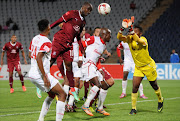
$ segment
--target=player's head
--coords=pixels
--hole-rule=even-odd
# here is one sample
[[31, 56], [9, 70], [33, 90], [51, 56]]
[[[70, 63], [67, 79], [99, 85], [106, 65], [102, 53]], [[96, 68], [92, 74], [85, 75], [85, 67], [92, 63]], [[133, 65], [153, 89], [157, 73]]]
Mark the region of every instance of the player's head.
[[15, 43], [17, 39], [16, 35], [12, 35], [11, 38], [11, 42], [14, 43]]
[[172, 54], [176, 53], [175, 52], [175, 49], [172, 49]]
[[142, 28], [142, 27], [135, 25], [134, 26], [134, 31], [139, 37], [142, 36], [143, 29]]
[[109, 42], [111, 37], [111, 31], [109, 29], [105, 28], [101, 28], [99, 36], [102, 38], [104, 42]]
[[50, 28], [49, 21], [47, 19], [43, 19], [39, 21], [38, 24], [38, 28], [41, 33], [46, 33], [48, 35], [50, 32]]
[[96, 27], [94, 30], [93, 35], [95, 36], [99, 36], [101, 28], [100, 27]]
[[82, 6], [80, 11], [82, 16], [84, 17], [90, 14], [93, 8], [92, 4], [88, 2], [85, 2]]

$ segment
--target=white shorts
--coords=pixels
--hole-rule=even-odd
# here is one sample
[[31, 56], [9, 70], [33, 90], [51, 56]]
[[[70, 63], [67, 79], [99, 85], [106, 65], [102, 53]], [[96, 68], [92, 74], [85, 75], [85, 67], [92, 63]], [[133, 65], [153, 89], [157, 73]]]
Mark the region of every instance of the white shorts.
[[81, 70], [82, 74], [82, 80], [86, 81], [86, 82], [97, 76], [98, 78], [98, 72], [97, 68], [94, 64], [90, 63], [85, 63], [87, 64], [83, 64], [82, 67], [82, 72]]
[[83, 69], [78, 67], [78, 63], [76, 62], [72, 62], [72, 68], [74, 77], [80, 77], [81, 78], [82, 77], [82, 73], [81, 70], [81, 69]]
[[98, 75], [98, 78], [99, 82], [104, 81], [103, 79], [103, 75], [99, 72], [101, 71], [97, 71]]
[[130, 70], [133, 74], [134, 72], [135, 66], [134, 62], [126, 61], [124, 63], [123, 72], [126, 71], [130, 72]]
[[59, 84], [59, 81], [49, 73], [47, 75], [51, 85], [50, 88], [46, 88], [44, 85], [44, 82], [42, 78], [35, 78], [34, 76], [30, 76], [33, 74], [29, 74], [30, 81], [36, 86], [40, 89], [45, 92], [49, 92], [58, 82]]

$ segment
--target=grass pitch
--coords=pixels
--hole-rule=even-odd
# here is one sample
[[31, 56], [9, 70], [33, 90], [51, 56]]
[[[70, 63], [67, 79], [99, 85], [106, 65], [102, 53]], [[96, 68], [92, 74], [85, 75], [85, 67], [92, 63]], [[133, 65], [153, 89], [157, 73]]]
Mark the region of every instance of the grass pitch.
[[[63, 121], [84, 121], [88, 120], [93, 121], [147, 121], [180, 121], [180, 80], [158, 80], [158, 83], [161, 88], [162, 94], [165, 99], [163, 112], [159, 113], [157, 111], [157, 97], [154, 92], [147, 80], [143, 80], [144, 93], [149, 99], [142, 99], [138, 98], [137, 107], [137, 114], [132, 116], [128, 115], [131, 109], [131, 99], [132, 81], [128, 80], [127, 93], [127, 97], [122, 99], [119, 98], [122, 91], [121, 84], [121, 80], [116, 80], [114, 86], [109, 89], [105, 104], [108, 107], [105, 110], [111, 114], [110, 116], [104, 116], [100, 114], [94, 113], [93, 117], [86, 115], [80, 108], [83, 103], [85, 102], [81, 101], [77, 103], [78, 109], [76, 109], [76, 112], [65, 113]], [[47, 95], [46, 93], [43, 93], [42, 98], [38, 99], [36, 95], [36, 88], [29, 80], [25, 80], [25, 85], [28, 91], [24, 92], [22, 90], [20, 81], [14, 81], [14, 93], [10, 95], [10, 90], [9, 86], [8, 81], [0, 81], [0, 121], [37, 121], [38, 119], [42, 104]], [[53, 102], [47, 115], [45, 118], [45, 121], [55, 121], [55, 111], [56, 101]], [[80, 93], [80, 98], [82, 98], [84, 93], [83, 87]]]

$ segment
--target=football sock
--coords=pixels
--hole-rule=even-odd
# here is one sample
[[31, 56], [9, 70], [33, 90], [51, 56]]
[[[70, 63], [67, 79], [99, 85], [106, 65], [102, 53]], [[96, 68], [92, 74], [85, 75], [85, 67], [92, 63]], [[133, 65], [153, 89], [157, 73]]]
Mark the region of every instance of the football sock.
[[89, 107], [89, 105], [91, 101], [96, 95], [99, 90], [99, 87], [95, 86], [93, 86], [90, 91], [90, 93], [89, 93], [85, 103], [84, 104], [85, 107]]
[[140, 96], [144, 95], [143, 94], [143, 86], [141, 82], [139, 88]]
[[13, 88], [13, 77], [9, 77], [9, 82], [10, 88]]
[[74, 98], [74, 96], [72, 95], [70, 95], [68, 105], [73, 106]]
[[22, 75], [19, 76], [22, 84], [23, 87], [24, 85], [24, 80]]
[[132, 93], [131, 95], [132, 105], [132, 109], [135, 109], [136, 111], [136, 105], [138, 94], [139, 93]]
[[[63, 88], [66, 94], [68, 95], [69, 93], [69, 85], [64, 85]], [[67, 95], [66, 99], [67, 101], [68, 96]], [[66, 103], [66, 101], [64, 102]]]
[[65, 107], [65, 102], [59, 101], [57, 101], [56, 108], [56, 121], [62, 121], [64, 115]]
[[155, 90], [155, 92], [158, 98], [158, 102], [162, 102], [163, 100], [160, 88], [159, 86], [158, 90]]
[[129, 80], [122, 80], [122, 93], [126, 94], [127, 82]]
[[96, 99], [97, 99], [99, 95], [99, 90], [96, 95], [92, 101], [90, 102], [90, 106], [88, 107], [92, 107], [92, 105]]
[[53, 100], [54, 99], [50, 97], [48, 96], [47, 96], [43, 103], [42, 108], [40, 113], [39, 120], [45, 119], [44, 118], [48, 111]]
[[86, 98], [87, 98], [89, 87], [89, 82], [84, 82], [85, 91], [84, 96]]
[[66, 74], [67, 78], [69, 81], [69, 85], [70, 87], [74, 87], [74, 81], [73, 72], [71, 71], [67, 71], [66, 69]]
[[103, 104], [104, 102], [108, 91], [103, 89], [100, 89], [99, 98], [98, 104], [98, 108], [99, 110], [103, 109]]

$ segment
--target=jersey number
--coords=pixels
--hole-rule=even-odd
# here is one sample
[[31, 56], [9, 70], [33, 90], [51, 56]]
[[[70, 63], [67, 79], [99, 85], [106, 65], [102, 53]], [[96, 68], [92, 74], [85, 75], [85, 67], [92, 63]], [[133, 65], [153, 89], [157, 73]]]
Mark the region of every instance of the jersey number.
[[32, 49], [30, 50], [32, 50], [31, 54], [31, 58], [32, 58], [36, 59], [37, 47], [38, 46], [35, 46], [31, 45]]

